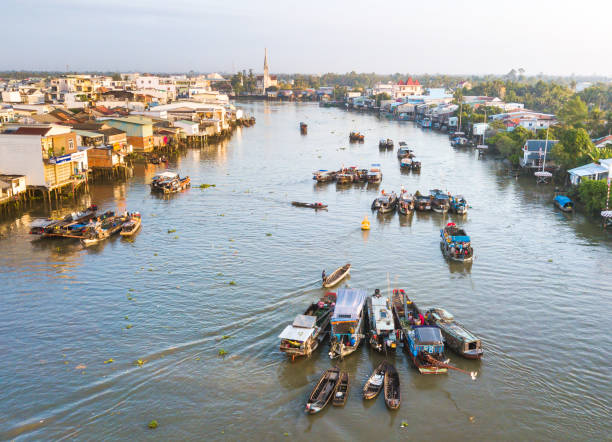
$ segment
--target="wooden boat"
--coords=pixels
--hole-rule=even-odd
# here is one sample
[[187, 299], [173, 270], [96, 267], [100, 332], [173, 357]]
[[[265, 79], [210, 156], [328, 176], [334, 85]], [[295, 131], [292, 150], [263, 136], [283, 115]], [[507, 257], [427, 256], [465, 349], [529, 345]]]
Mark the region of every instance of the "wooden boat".
[[120, 235], [126, 237], [133, 236], [139, 229], [141, 225], [141, 217], [140, 213], [136, 212], [136, 213], [131, 214], [129, 220], [124, 223], [121, 228]]
[[414, 196], [406, 191], [403, 191], [400, 196], [398, 202], [397, 209], [398, 207], [398, 212], [402, 215], [407, 215], [411, 214], [414, 210]]
[[174, 172], [170, 172], [166, 171], [158, 174], [155, 176], [150, 184], [152, 191], [157, 192], [161, 192], [165, 194], [174, 193], [178, 192], [185, 189], [190, 186], [190, 178], [188, 177], [181, 178], [178, 174]]
[[342, 358], [354, 352], [359, 346], [363, 337], [364, 315], [364, 306], [367, 295], [366, 291], [361, 289], [339, 289], [337, 295], [337, 299], [333, 315], [331, 321], [331, 330], [330, 337], [331, 341], [329, 354], [332, 359], [338, 357]]
[[351, 264], [347, 262], [347, 264], [337, 269], [331, 274], [323, 279], [323, 287], [328, 288], [332, 287], [337, 284], [343, 279], [350, 273]]
[[382, 214], [389, 213], [395, 211], [398, 201], [398, 196], [394, 191], [389, 194], [384, 193], [378, 200], [379, 205], [377, 211]]
[[354, 174], [349, 171], [347, 171], [343, 170], [343, 171], [336, 173], [336, 182], [339, 184], [349, 184], [354, 182], [354, 178], [355, 178]]
[[42, 237], [65, 236], [71, 237], [80, 235], [77, 231], [81, 231], [85, 228], [85, 223], [95, 217], [98, 208], [96, 205], [92, 205], [80, 211], [70, 213], [63, 218], [58, 220], [49, 219], [43, 219], [35, 220], [30, 226], [29, 234], [38, 235]]
[[340, 407], [340, 406], [344, 406], [347, 400], [348, 396], [350, 383], [349, 382], [349, 375], [347, 371], [340, 371], [340, 378], [338, 383], [337, 388], [332, 401], [332, 405]]
[[412, 162], [413, 162], [412, 158], [408, 157], [403, 157], [405, 158], [401, 158], [400, 163], [400, 168], [406, 170], [411, 170], [412, 168]]
[[300, 132], [303, 134], [307, 134], [307, 129], [308, 127], [306, 123], [302, 122], [300, 122]]
[[562, 195], [558, 195], [554, 197], [554, 205], [560, 210], [567, 213], [572, 212], [574, 209], [574, 204], [571, 199], [566, 196]]
[[421, 169], [421, 162], [415, 158], [413, 156], [411, 163], [411, 169], [415, 171], [420, 171]]
[[128, 218], [124, 216], [112, 216], [93, 226], [89, 226], [83, 235], [81, 242], [85, 247], [97, 244], [102, 241], [107, 239], [116, 234], [120, 231], [124, 223]]
[[351, 132], [349, 135], [349, 141], [354, 142], [363, 142], [364, 140], [364, 135], [358, 132]]
[[438, 189], [434, 189], [430, 191], [430, 192], [433, 197], [432, 202], [432, 210], [437, 213], [447, 213], [450, 208], [450, 200], [449, 195], [445, 194], [445, 193]]
[[395, 331], [395, 325], [392, 310], [391, 302], [389, 298], [381, 295], [377, 288], [374, 295], [368, 298], [367, 302], [368, 320], [368, 342], [373, 349], [380, 352], [395, 351], [397, 347], [397, 339]]
[[388, 363], [386, 361], [382, 361], [372, 373], [366, 382], [363, 388], [363, 398], [368, 400], [376, 398], [382, 389], [384, 384], [385, 375]]
[[435, 325], [439, 327], [444, 338], [445, 346], [451, 349], [458, 354], [468, 359], [479, 359], [483, 356], [483, 352], [481, 340], [473, 334], [462, 325], [455, 321], [453, 315], [441, 308], [431, 308], [426, 312], [425, 317], [426, 322], [431, 325]]
[[398, 159], [406, 158], [410, 158], [414, 157], [414, 154], [412, 150], [407, 147], [399, 147], [397, 154]]
[[454, 213], [461, 215], [467, 214], [468, 209], [468, 205], [466, 200], [462, 195], [450, 196], [450, 210]]
[[316, 209], [326, 209], [328, 206], [324, 204], [319, 202], [313, 203], [307, 203], [294, 201], [293, 200], [292, 205], [298, 207], [304, 207]]
[[339, 381], [340, 369], [336, 367], [337, 368], [331, 368], [325, 371], [318, 382], [315, 386], [310, 396], [306, 405], [305, 411], [310, 414], [316, 414], [326, 407], [336, 390]]
[[393, 149], [394, 145], [392, 140], [390, 139], [380, 139], [379, 142], [379, 148], [382, 149]]
[[399, 408], [401, 401], [400, 382], [399, 375], [396, 369], [393, 364], [387, 362], [384, 378], [384, 394], [385, 402], [388, 408], [394, 410]]
[[466, 262], [473, 260], [473, 250], [471, 246], [471, 240], [464, 230], [457, 227], [455, 223], [449, 222], [445, 228], [440, 230], [441, 242], [441, 247], [444, 255], [448, 258], [455, 261]]
[[430, 195], [421, 195], [418, 191], [415, 195], [415, 207], [417, 211], [429, 211], [431, 210], [432, 198]]
[[336, 172], [332, 171], [324, 170], [320, 170], [316, 172], [313, 172], [313, 180], [315, 180], [318, 182], [330, 182], [335, 180]]
[[281, 340], [280, 345], [280, 351], [285, 353], [293, 359], [294, 361], [295, 357], [304, 356], [309, 357], [316, 350], [318, 346], [325, 338], [330, 325], [331, 314], [335, 305], [336, 297], [334, 293], [328, 293], [317, 301], [312, 303], [303, 314], [297, 315], [292, 324], [286, 326], [279, 336]]
[[380, 183], [382, 180], [382, 173], [380, 168], [380, 164], [372, 164], [372, 166], [368, 172], [367, 179], [368, 183]]

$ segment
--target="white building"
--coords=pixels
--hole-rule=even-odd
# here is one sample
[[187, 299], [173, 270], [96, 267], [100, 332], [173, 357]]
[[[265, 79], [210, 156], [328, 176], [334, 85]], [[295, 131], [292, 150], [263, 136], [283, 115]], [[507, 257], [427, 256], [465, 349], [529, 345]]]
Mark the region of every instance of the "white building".
[[187, 135], [198, 135], [199, 133], [199, 123], [194, 121], [180, 120], [178, 120], [173, 122], [174, 126], [179, 128]]

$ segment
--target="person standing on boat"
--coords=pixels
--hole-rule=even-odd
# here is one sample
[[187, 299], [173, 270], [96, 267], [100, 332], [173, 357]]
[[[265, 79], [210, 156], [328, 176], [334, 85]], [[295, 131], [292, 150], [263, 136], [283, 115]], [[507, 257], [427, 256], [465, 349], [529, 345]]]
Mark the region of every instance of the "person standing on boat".
[[418, 316], [419, 316], [420, 325], [425, 325], [424, 319], [423, 315], [419, 312]]
[[324, 269], [322, 272], [322, 279], [324, 283], [326, 279], [326, 272]]
[[380, 291], [379, 289], [375, 289], [374, 296], [378, 298], [382, 297], [381, 296]]

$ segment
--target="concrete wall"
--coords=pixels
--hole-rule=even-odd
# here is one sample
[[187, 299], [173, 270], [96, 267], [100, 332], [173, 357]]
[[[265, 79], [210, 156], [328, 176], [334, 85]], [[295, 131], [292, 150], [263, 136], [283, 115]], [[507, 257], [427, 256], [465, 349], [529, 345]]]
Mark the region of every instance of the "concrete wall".
[[0, 134], [0, 173], [7, 174], [20, 174], [26, 176], [27, 184], [35, 186], [45, 186], [44, 170], [42, 158], [41, 145], [41, 137], [36, 135], [12, 135]]

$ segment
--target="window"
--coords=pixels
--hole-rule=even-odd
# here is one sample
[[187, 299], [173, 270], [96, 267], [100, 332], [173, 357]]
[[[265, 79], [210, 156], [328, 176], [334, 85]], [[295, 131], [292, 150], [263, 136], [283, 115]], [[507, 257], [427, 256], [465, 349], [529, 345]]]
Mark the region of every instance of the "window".
[[69, 139], [68, 142], [69, 150], [72, 150], [74, 147], [74, 143], [72, 139]]

